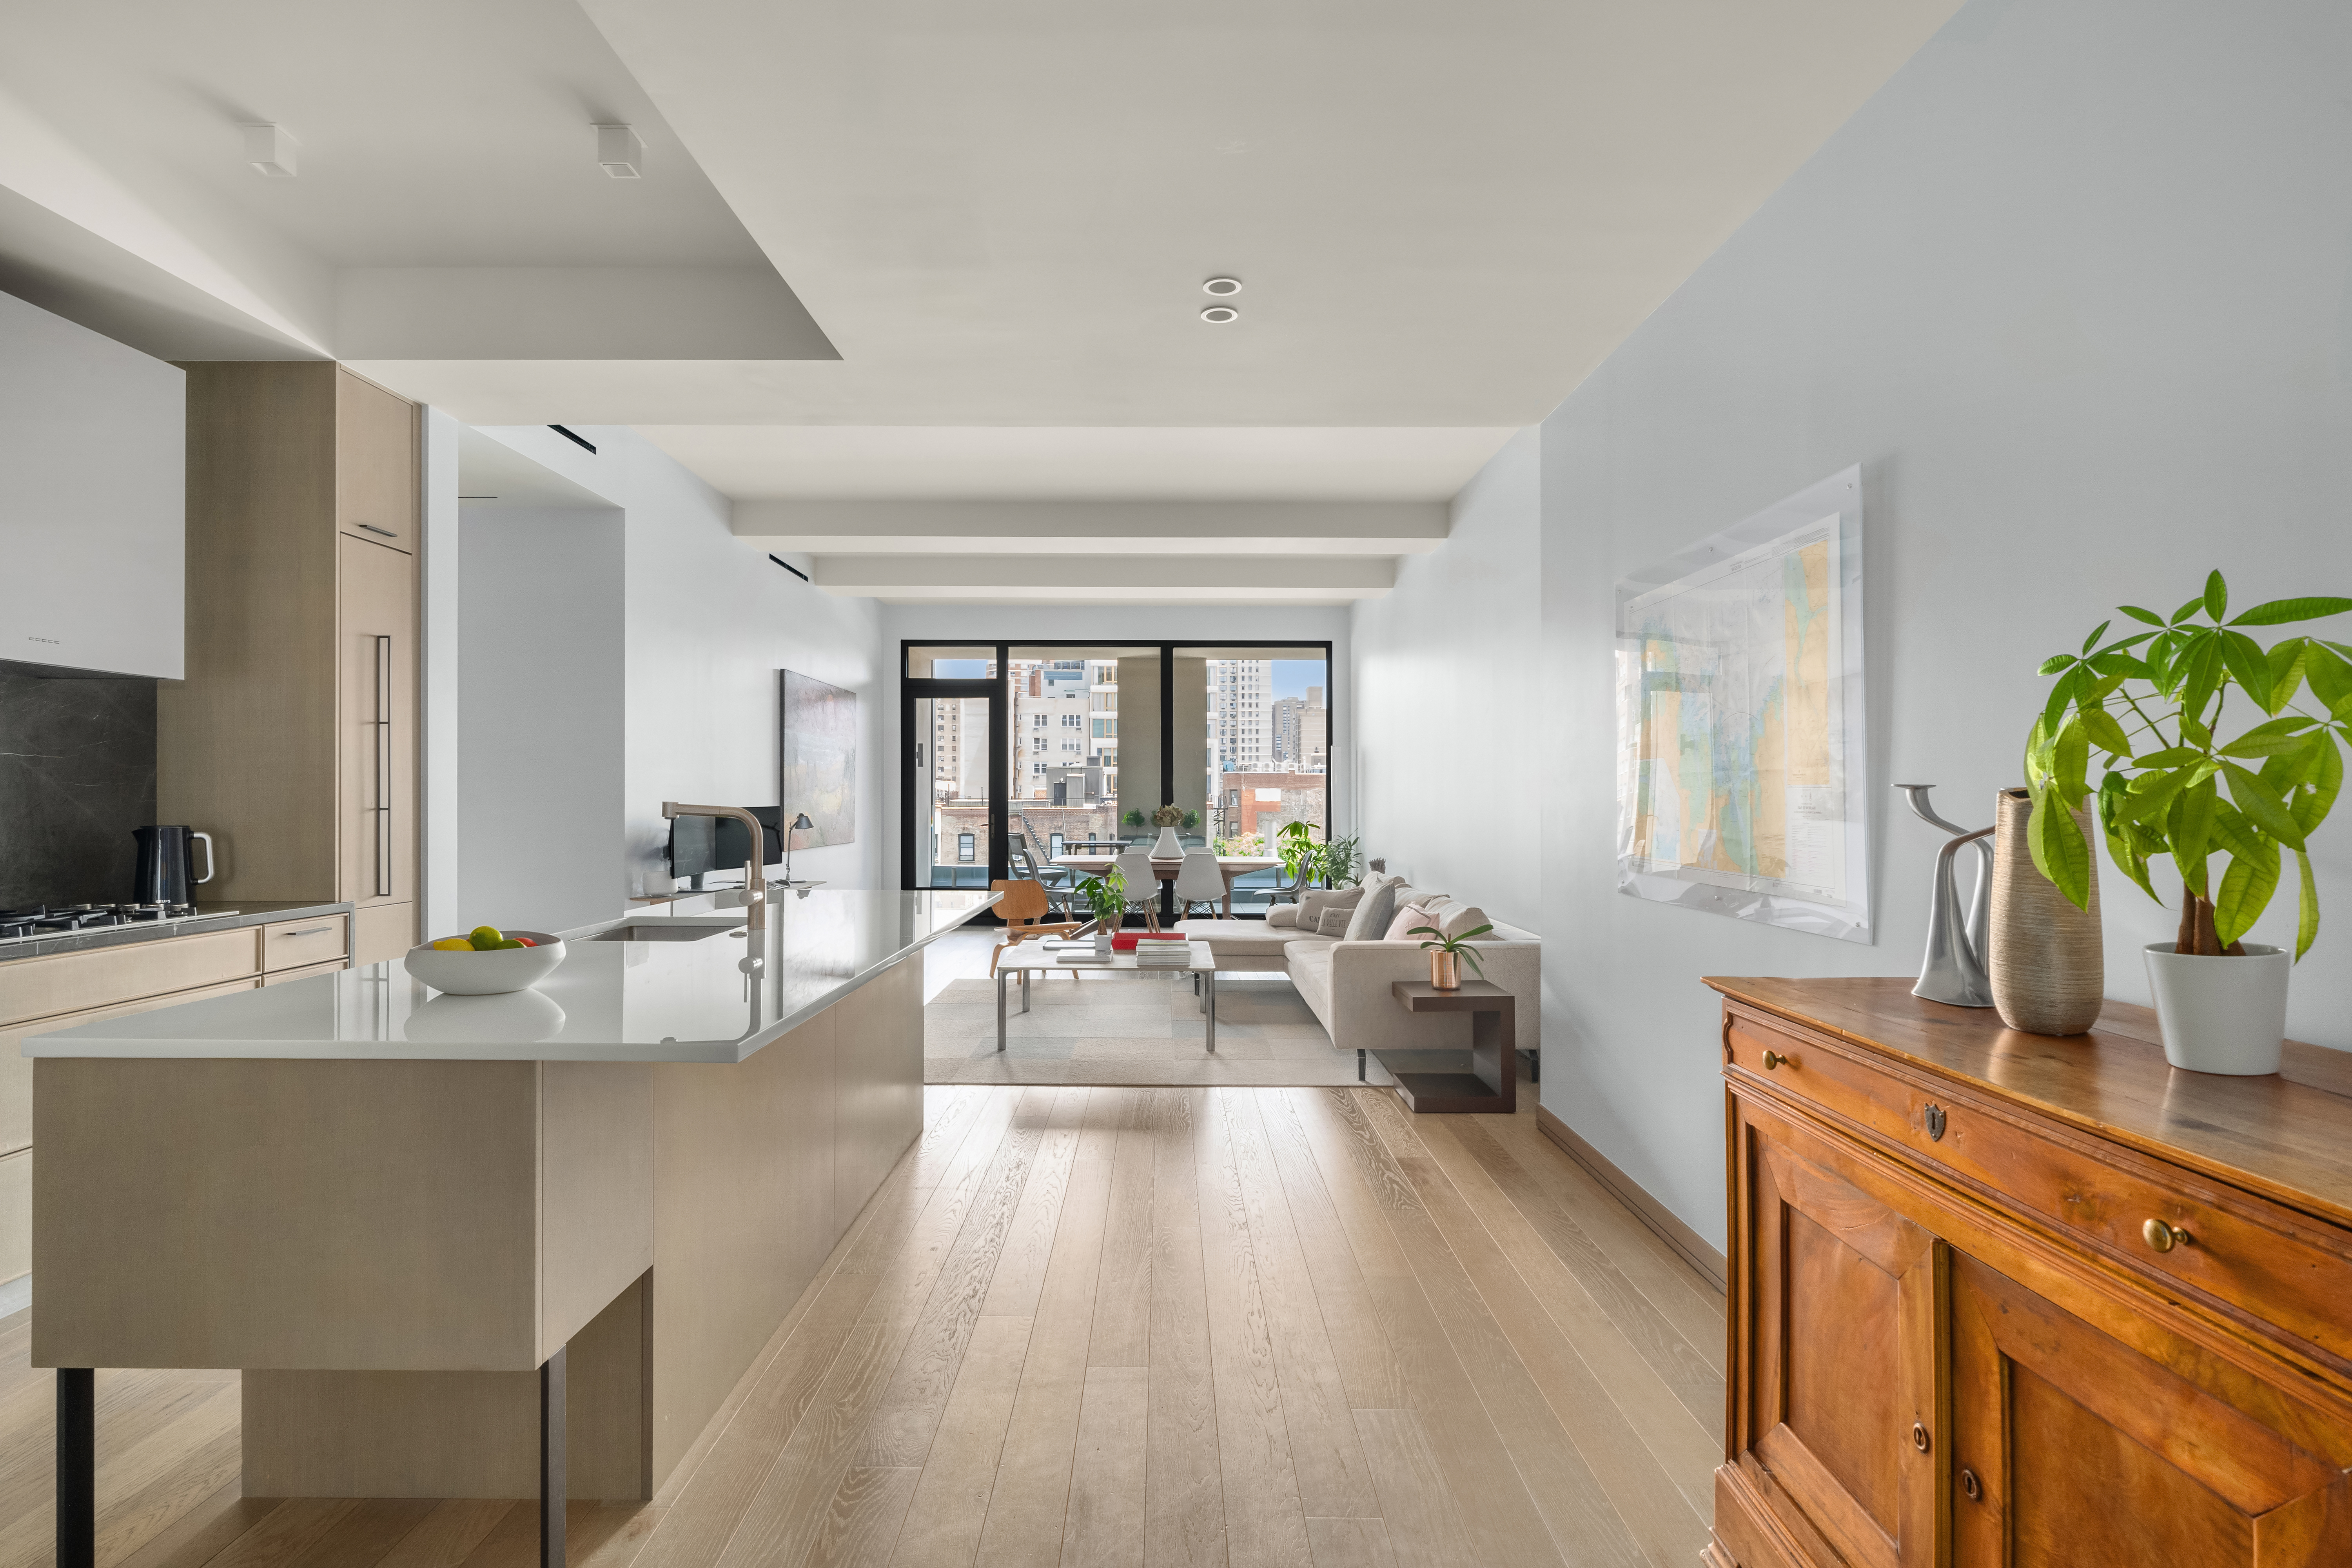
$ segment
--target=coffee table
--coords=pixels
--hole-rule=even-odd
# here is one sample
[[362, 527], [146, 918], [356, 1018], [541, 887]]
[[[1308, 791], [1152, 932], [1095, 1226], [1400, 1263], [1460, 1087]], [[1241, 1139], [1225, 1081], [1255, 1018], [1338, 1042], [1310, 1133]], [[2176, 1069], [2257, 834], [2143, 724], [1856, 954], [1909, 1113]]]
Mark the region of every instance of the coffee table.
[[1207, 1051], [1214, 1054], [1216, 1037], [1215, 959], [1207, 942], [1187, 942], [1188, 961], [1183, 963], [1140, 963], [1133, 952], [1114, 952], [1107, 961], [1074, 956], [1081, 952], [1091, 954], [1091, 945], [1051, 946], [1041, 941], [1029, 941], [1002, 952], [996, 963], [997, 1050], [1006, 1050], [1007, 983], [1015, 973], [1020, 976], [1021, 1013], [1030, 1011], [1029, 984], [1032, 972], [1057, 970], [1122, 973], [1152, 972], [1190, 973], [1197, 977], [1205, 1020]]

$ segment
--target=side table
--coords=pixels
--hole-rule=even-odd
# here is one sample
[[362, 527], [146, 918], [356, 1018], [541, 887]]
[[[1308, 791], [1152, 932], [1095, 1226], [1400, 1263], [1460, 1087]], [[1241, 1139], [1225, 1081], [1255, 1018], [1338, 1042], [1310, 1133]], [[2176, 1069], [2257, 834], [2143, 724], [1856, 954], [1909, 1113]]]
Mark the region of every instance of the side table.
[[1517, 1065], [1514, 996], [1504, 988], [1485, 981], [1466, 981], [1454, 990], [1441, 990], [1424, 982], [1393, 981], [1391, 991], [1403, 1007], [1413, 1012], [1460, 1012], [1471, 1014], [1470, 1071], [1448, 1073], [1395, 1073], [1397, 1091], [1414, 1113], [1515, 1113]]

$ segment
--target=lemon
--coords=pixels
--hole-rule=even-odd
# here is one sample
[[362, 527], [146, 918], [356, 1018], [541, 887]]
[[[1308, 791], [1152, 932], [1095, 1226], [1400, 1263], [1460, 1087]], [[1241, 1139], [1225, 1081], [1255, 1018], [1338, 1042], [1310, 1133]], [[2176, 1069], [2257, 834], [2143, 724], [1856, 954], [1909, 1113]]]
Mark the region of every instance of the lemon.
[[434, 950], [447, 952], [474, 951], [473, 944], [468, 939], [460, 937], [437, 940], [431, 944]]

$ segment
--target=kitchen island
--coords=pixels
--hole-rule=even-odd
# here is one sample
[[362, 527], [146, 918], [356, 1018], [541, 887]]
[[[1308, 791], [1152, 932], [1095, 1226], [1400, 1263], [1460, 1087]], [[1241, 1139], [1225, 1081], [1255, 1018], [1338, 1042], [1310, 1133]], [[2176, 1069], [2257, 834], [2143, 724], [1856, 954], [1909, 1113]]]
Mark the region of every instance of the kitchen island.
[[[236, 1367], [244, 1370], [243, 1478], [247, 1496], [553, 1497], [644, 1499], [668, 1475], [921, 1127], [921, 948], [995, 901], [993, 892], [780, 892], [761, 931], [708, 898], [566, 932], [567, 960], [534, 990], [484, 997], [432, 994], [394, 961], [27, 1038], [37, 1078], [33, 1362], [53, 1367]], [[61, 1526], [79, 1506], [63, 1487], [89, 1454], [68, 1410], [77, 1372], [60, 1371]]]

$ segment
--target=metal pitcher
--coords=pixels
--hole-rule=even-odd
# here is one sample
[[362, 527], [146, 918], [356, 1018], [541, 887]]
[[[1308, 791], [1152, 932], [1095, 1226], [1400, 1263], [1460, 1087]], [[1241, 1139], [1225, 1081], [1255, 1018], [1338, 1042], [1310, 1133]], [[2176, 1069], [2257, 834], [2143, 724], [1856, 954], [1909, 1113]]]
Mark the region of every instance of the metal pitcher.
[[[1927, 1000], [1960, 1006], [1989, 1007], [1994, 1004], [1988, 973], [1990, 906], [1993, 863], [1992, 827], [1970, 832], [1936, 815], [1928, 802], [1929, 784], [1897, 784], [1916, 816], [1953, 836], [1938, 852], [1931, 896], [1929, 929], [1921, 970], [1913, 994]], [[1964, 845], [1973, 845], [1979, 853], [1973, 896], [1964, 914], [1958, 892], [1955, 857]]]

